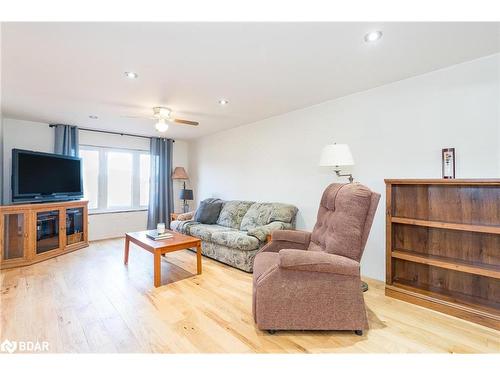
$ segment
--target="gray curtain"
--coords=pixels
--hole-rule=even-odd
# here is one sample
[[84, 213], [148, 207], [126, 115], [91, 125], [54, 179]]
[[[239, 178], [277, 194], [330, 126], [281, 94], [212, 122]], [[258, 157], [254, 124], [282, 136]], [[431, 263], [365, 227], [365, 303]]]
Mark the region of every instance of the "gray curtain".
[[55, 129], [55, 138], [54, 151], [55, 153], [70, 156], [79, 156], [79, 144], [78, 129], [76, 126], [57, 124], [56, 125], [52, 125]]
[[173, 212], [173, 197], [172, 164], [173, 140], [161, 138], [151, 138], [150, 145], [151, 163], [150, 186], [148, 214], [148, 220], [147, 225], [148, 229], [155, 229], [157, 224], [161, 222], [165, 223], [168, 229], [170, 222], [170, 213]]

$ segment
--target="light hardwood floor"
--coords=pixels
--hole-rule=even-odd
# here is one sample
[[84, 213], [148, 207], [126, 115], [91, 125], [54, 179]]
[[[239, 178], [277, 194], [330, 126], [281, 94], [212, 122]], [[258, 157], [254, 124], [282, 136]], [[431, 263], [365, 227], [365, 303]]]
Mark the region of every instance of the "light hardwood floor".
[[162, 261], [162, 288], [153, 288], [153, 259], [151, 255], [131, 244], [129, 266], [123, 266], [123, 239], [93, 242], [90, 247], [31, 266], [1, 272], [0, 339], [48, 341], [52, 352], [123, 352], [240, 353], [263, 352], [271, 353], [344, 352], [378, 353], [383, 352], [500, 352], [500, 332], [384, 296], [383, 283], [369, 279], [370, 290], [365, 295], [371, 329], [360, 338], [351, 332], [280, 332], [272, 336], [255, 328], [251, 312], [251, 275], [203, 257], [203, 275], [196, 275], [196, 254], [188, 250], [168, 254]]

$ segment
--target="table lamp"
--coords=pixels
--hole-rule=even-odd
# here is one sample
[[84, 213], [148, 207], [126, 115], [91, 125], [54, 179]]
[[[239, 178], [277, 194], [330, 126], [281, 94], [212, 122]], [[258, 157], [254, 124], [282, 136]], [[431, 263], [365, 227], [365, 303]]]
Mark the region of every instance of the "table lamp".
[[193, 200], [193, 190], [189, 189], [182, 189], [180, 192], [179, 197], [182, 201], [183, 199], [183, 211], [184, 213], [188, 212], [189, 208], [189, 203], [188, 205], [187, 200]]
[[340, 166], [351, 166], [355, 164], [351, 153], [348, 144], [335, 144], [328, 145], [323, 148], [321, 156], [319, 165], [322, 166], [334, 167], [334, 171], [338, 177], [348, 177], [350, 184], [353, 180], [352, 174], [341, 174]]

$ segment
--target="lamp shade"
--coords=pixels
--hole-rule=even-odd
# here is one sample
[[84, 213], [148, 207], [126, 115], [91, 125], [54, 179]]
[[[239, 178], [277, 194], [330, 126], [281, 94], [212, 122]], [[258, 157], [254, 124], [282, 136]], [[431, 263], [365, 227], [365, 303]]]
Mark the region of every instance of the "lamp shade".
[[182, 200], [193, 200], [193, 190], [189, 189], [183, 189], [180, 191], [179, 198]]
[[319, 166], [345, 166], [354, 165], [354, 161], [348, 145], [346, 144], [331, 144], [333, 145], [328, 145], [323, 148], [321, 156]]
[[172, 179], [189, 179], [189, 178], [184, 168], [182, 167], [176, 167], [172, 175]]

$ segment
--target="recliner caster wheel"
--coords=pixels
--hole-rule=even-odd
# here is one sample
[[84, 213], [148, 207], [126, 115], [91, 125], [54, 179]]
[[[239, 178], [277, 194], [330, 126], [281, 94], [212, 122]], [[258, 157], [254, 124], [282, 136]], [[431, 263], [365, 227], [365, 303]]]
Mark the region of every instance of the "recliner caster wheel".
[[368, 291], [369, 288], [367, 283], [363, 281], [361, 281], [361, 288], [362, 292], [364, 292]]
[[361, 330], [354, 330], [354, 332], [357, 336], [361, 336], [363, 335], [363, 331]]
[[268, 332], [270, 335], [274, 335], [276, 332], [276, 330], [268, 330]]

